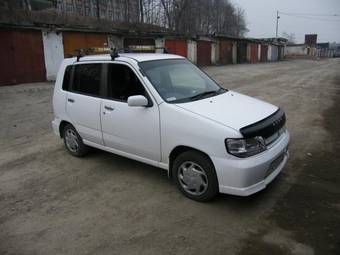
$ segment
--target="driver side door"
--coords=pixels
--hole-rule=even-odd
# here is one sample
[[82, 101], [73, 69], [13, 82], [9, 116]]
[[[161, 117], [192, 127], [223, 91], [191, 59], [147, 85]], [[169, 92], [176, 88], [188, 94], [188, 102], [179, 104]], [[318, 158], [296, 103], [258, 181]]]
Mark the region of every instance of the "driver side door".
[[128, 106], [127, 97], [135, 95], [142, 95], [148, 98], [148, 100], [152, 100], [137, 74], [133, 68], [126, 64], [117, 63], [105, 64], [106, 72], [106, 88], [105, 97], [102, 102], [101, 109], [101, 119], [103, 139], [106, 147], [146, 159], [159, 162], [161, 158], [160, 145], [159, 109], [157, 104], [153, 103], [151, 107], [134, 107]]

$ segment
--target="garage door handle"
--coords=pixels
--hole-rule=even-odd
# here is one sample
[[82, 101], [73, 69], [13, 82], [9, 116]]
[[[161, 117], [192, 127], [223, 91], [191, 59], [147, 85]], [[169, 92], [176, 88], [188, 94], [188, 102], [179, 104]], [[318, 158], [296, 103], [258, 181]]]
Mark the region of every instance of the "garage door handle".
[[73, 103], [74, 103], [74, 99], [68, 98], [68, 102]]
[[115, 109], [113, 108], [108, 106], [104, 106], [105, 109], [109, 111], [113, 111]]

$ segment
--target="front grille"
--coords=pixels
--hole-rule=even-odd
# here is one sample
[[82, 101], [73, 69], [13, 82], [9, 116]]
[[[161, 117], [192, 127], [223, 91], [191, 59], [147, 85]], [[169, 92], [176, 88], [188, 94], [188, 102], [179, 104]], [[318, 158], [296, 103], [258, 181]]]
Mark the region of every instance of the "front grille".
[[246, 138], [250, 138], [258, 136], [261, 136], [266, 139], [272, 136], [276, 133], [280, 131], [284, 126], [286, 121], [285, 113], [282, 109], [278, 109], [277, 111], [268, 117], [262, 120], [248, 126], [244, 127], [240, 129], [241, 134]]
[[265, 138], [265, 143], [267, 146], [275, 142], [286, 130], [285, 126], [280, 129], [280, 130], [269, 137], [267, 138]]

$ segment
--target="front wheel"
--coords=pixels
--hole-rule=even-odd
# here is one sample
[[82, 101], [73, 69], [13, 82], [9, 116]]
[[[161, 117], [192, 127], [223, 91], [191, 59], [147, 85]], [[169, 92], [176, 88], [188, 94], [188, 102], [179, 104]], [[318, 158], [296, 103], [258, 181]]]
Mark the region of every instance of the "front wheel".
[[188, 151], [179, 155], [175, 160], [173, 166], [173, 177], [176, 184], [180, 191], [186, 196], [196, 201], [203, 202], [211, 200], [215, 197], [218, 192], [218, 182], [214, 166], [209, 157], [201, 153], [194, 151]]

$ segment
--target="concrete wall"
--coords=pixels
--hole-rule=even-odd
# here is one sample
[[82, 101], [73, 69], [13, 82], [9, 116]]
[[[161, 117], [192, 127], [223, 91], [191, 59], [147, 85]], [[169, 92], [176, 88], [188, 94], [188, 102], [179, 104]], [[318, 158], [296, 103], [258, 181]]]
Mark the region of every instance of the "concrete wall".
[[157, 53], [163, 53], [164, 51], [165, 43], [165, 39], [163, 38], [156, 38], [155, 41], [156, 50], [154, 51]]
[[211, 63], [215, 65], [215, 63], [216, 65], [219, 59], [219, 53], [220, 43], [218, 42], [212, 42], [211, 45]]
[[261, 44], [258, 44], [258, 60], [260, 63], [261, 59]]
[[233, 42], [232, 51], [232, 60], [233, 64], [237, 64], [237, 42]]
[[108, 44], [108, 46], [111, 48], [122, 49], [124, 48], [124, 42], [123, 40], [124, 38], [120, 36], [110, 35], [108, 35], [108, 40], [107, 38]]
[[295, 45], [293, 46], [287, 45], [285, 49], [285, 56], [298, 56], [307, 55], [307, 49], [305, 45]]
[[46, 73], [46, 78], [48, 81], [52, 81], [56, 79], [57, 73], [59, 69], [59, 67], [61, 63], [64, 58], [63, 37], [61, 32], [47, 31], [42, 31], [44, 54]]
[[197, 62], [197, 42], [192, 40], [188, 40], [187, 42], [188, 46], [188, 51], [187, 58], [192, 62], [196, 64]]
[[272, 46], [270, 45], [268, 45], [267, 57], [267, 61], [271, 61], [272, 57]]

